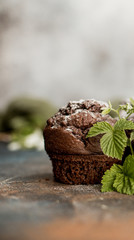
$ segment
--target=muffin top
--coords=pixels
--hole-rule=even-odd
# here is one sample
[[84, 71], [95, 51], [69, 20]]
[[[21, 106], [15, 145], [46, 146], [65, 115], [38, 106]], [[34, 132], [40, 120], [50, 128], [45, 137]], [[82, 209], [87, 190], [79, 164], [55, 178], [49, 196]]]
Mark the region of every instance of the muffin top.
[[52, 117], [48, 119], [46, 128], [44, 130], [45, 148], [48, 153], [67, 154], [103, 154], [100, 145], [100, 135], [87, 139], [86, 136], [89, 130], [93, 125], [94, 123], [98, 122], [105, 121], [113, 125], [117, 121], [108, 115], [103, 116], [101, 113], [103, 107], [107, 107], [107, 103], [99, 101], [92, 99], [89, 100], [71, 101], [64, 107], [60, 108], [58, 112]]

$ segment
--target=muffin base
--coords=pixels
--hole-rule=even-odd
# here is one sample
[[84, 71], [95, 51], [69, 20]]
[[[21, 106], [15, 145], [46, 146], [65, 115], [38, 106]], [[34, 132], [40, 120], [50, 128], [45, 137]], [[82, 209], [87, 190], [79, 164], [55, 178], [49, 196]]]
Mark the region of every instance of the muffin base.
[[104, 155], [65, 155], [53, 154], [49, 154], [50, 158], [52, 162], [53, 170], [55, 181], [67, 184], [97, 184], [101, 183], [102, 177], [105, 171], [109, 169], [115, 163], [119, 164], [123, 163], [120, 160], [111, 158]]

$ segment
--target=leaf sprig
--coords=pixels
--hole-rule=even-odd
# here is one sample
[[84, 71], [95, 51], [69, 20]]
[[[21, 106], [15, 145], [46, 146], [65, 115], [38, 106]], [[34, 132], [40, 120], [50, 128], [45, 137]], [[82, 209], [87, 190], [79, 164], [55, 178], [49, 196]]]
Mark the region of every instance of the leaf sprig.
[[[109, 106], [104, 109], [103, 107], [102, 115], [108, 114], [112, 111], [116, 113], [118, 117], [118, 119], [113, 127], [108, 122], [104, 121], [102, 122], [98, 122], [91, 127], [86, 137], [93, 137], [98, 135], [101, 134], [102, 136], [100, 140], [100, 145], [102, 150], [105, 155], [121, 160], [123, 156], [126, 147], [129, 146], [131, 151], [131, 155], [130, 155], [126, 158], [124, 163], [123, 166], [115, 164], [111, 167], [111, 169], [106, 171], [103, 177], [102, 182], [102, 187], [101, 192], [116, 191], [121, 193], [130, 194], [134, 194], [134, 153], [132, 145], [132, 141], [134, 140], [134, 122], [129, 120], [128, 119], [134, 111], [134, 101], [131, 97], [130, 99], [130, 103], [128, 103], [124, 105], [119, 105], [118, 109], [113, 108], [111, 103], [109, 101]], [[126, 116], [125, 118], [121, 118], [120, 112], [125, 110]], [[130, 137], [127, 136], [126, 132], [127, 130], [131, 130]]]
[[123, 111], [125, 111], [126, 115], [125, 119], [127, 119], [131, 116], [130, 115], [134, 113], [134, 101], [131, 97], [130, 100], [130, 102], [123, 105], [118, 105], [120, 106], [116, 109], [113, 108], [111, 103], [109, 100], [109, 106], [106, 108], [102, 108], [103, 112], [102, 110], [102, 115], [104, 115], [109, 114], [112, 110], [115, 114], [116, 113], [117, 116], [120, 120], [121, 118], [120, 113], [121, 109]]
[[[102, 150], [104, 154], [113, 158], [117, 158], [117, 159], [121, 160], [126, 146], [128, 145], [128, 140], [125, 130], [134, 130], [134, 123], [125, 119], [119, 119], [115, 124], [113, 127], [108, 123], [106, 122], [98, 122], [91, 127], [91, 128], [87, 135], [87, 138], [95, 136], [99, 134], [103, 134], [103, 135], [100, 141], [100, 145]], [[131, 136], [131, 140], [133, 136], [134, 138], [134, 133], [132, 131]], [[129, 142], [129, 147], [131, 144], [131, 142]]]
[[104, 175], [102, 181], [102, 186], [101, 190], [102, 192], [106, 192], [117, 191], [117, 192], [126, 194], [130, 195], [134, 194], [134, 156], [130, 155], [126, 158], [126, 159], [123, 165], [123, 166], [115, 164], [114, 163], [110, 170], [107, 170]]

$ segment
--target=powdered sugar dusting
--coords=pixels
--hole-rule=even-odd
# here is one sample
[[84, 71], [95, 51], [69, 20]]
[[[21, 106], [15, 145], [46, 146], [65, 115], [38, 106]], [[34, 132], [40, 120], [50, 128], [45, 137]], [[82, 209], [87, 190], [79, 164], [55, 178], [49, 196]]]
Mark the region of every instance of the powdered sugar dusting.
[[71, 115], [65, 115], [64, 118], [65, 121], [69, 119], [71, 119], [70, 116]]
[[57, 129], [58, 127], [58, 125], [55, 125], [50, 128], [54, 129]]
[[[72, 128], [81, 129], [85, 129], [90, 127], [96, 122], [105, 120], [104, 119], [104, 115], [103, 117], [101, 113], [102, 111], [102, 107], [107, 107], [108, 105], [107, 103], [93, 99], [89, 99], [85, 100], [81, 99], [78, 101], [71, 101], [64, 107], [60, 108], [58, 112], [55, 115], [55, 116], [48, 120], [48, 125], [53, 129], [60, 127], [61, 127], [65, 130], [71, 133], [72, 131], [74, 134], [74, 129]], [[106, 118], [105, 121], [113, 121], [113, 120], [110, 116], [106, 115], [105, 118]]]
[[82, 109], [76, 109], [74, 113], [72, 114], [76, 114], [81, 112], [85, 110]]
[[[46, 134], [44, 130], [44, 136], [48, 137], [48, 138], [52, 139], [52, 142], [54, 142], [53, 151], [61, 153], [67, 148], [67, 153], [70, 154], [102, 154], [102, 151], [100, 145], [100, 136], [96, 136], [92, 139], [86, 138], [88, 132], [91, 127], [97, 122], [106, 121], [111, 124], [115, 124], [116, 120], [111, 117], [108, 115], [102, 115], [102, 107], [106, 107], [107, 105], [106, 103], [101, 101], [97, 101], [93, 99], [89, 100], [82, 100], [78, 101], [70, 101], [65, 108], [62, 108], [51, 118], [47, 120]], [[51, 138], [55, 138], [55, 136], [57, 137], [56, 142]], [[49, 130], [51, 134], [49, 134]], [[63, 145], [63, 150], [62, 148]]]
[[74, 131], [69, 127], [68, 126], [65, 130], [70, 132]]
[[97, 100], [93, 99], [88, 100], [93, 102], [91, 103], [97, 103], [101, 106], [104, 106], [104, 104], [107, 108], [108, 106], [107, 102]]
[[90, 115], [94, 118], [96, 118], [96, 117], [95, 113], [91, 112], [90, 111]]
[[[92, 99], [87, 99], [86, 102], [87, 100], [88, 101], [92, 104], [98, 103], [100, 106], [106, 105], [107, 108], [108, 104], [106, 102], [98, 100]], [[84, 102], [85, 102], [85, 100], [83, 99], [78, 100], [80, 101], [70, 101], [69, 103], [74, 105], [81, 104]]]
[[70, 101], [71, 104], [79, 104], [77, 103], [81, 104], [86, 100], [81, 99], [78, 101]]

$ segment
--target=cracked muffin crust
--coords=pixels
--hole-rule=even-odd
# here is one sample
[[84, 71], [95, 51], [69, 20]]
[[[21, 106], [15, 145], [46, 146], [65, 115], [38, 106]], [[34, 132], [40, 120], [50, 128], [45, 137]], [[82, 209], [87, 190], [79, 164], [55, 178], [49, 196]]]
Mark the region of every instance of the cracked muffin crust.
[[113, 125], [117, 121], [108, 115], [102, 116], [101, 111], [101, 107], [106, 107], [106, 103], [98, 101], [92, 100], [87, 100], [73, 101], [69, 102], [68, 105], [62, 108], [51, 118], [47, 122], [47, 126], [44, 131], [44, 138], [46, 139], [45, 144], [46, 151], [52, 153], [63, 154], [61, 153], [68, 154], [103, 154], [100, 145], [100, 136], [98, 136], [86, 139], [86, 136], [90, 128], [94, 123], [102, 121], [106, 121]]

